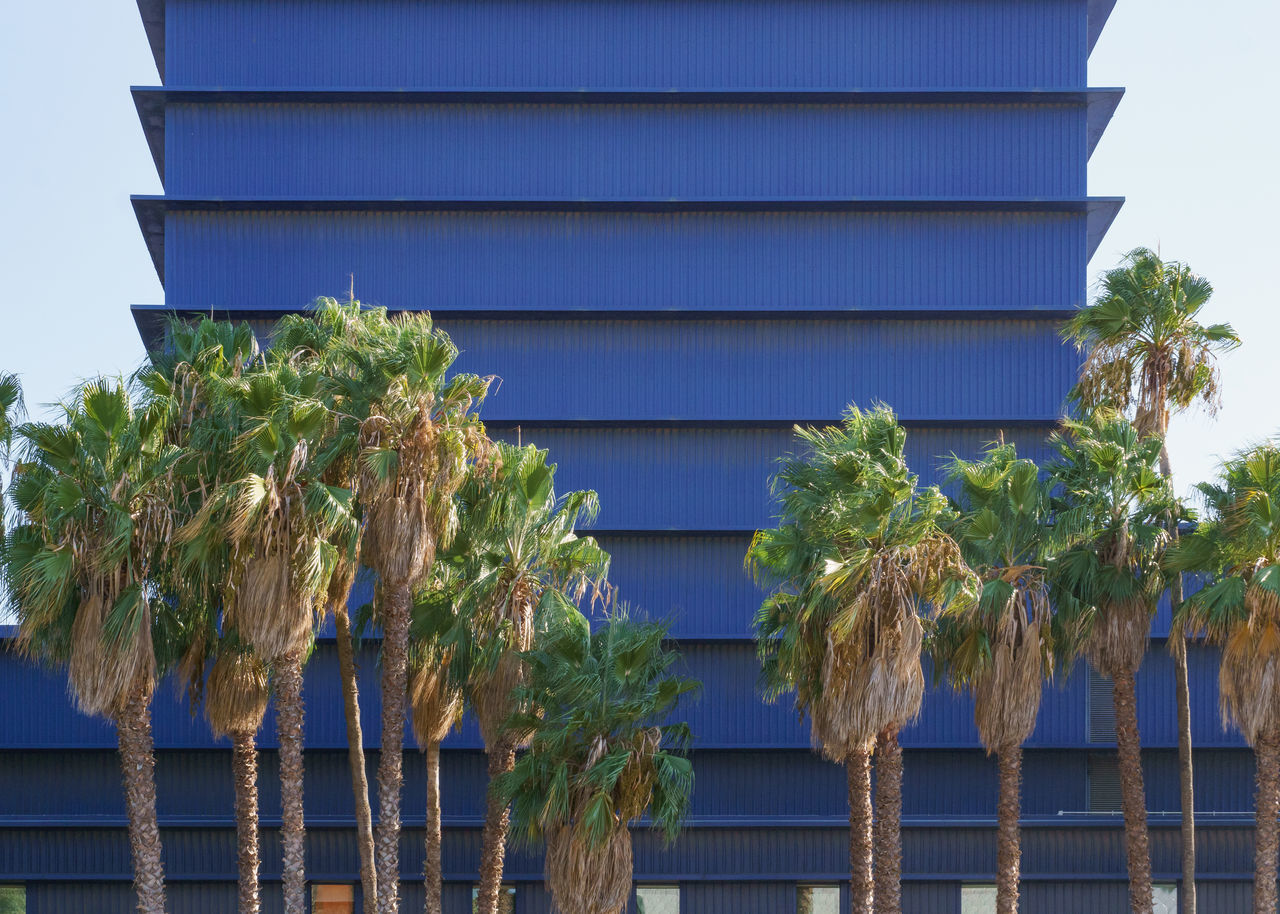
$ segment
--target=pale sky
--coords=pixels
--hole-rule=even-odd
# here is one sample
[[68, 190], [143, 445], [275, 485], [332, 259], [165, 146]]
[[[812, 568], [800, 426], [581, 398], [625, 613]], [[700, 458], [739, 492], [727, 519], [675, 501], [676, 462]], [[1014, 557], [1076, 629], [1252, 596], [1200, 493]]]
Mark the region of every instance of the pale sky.
[[[1220, 416], [1175, 419], [1170, 446], [1180, 489], [1213, 474], [1218, 458], [1280, 428], [1280, 355], [1266, 356], [1270, 342], [1280, 340], [1280, 298], [1277, 294], [1280, 198], [1280, 57], [1274, 45], [1280, 30], [1280, 4], [1273, 0], [1120, 0], [1089, 63], [1092, 86], [1125, 86], [1128, 92], [1091, 162], [1090, 194], [1125, 196], [1129, 199], [1089, 268], [1091, 278], [1135, 245], [1158, 247], [1164, 256], [1187, 261], [1218, 289], [1205, 318], [1233, 322], [1246, 344], [1223, 363], [1226, 404]], [[133, 303], [162, 303], [163, 295], [129, 204], [129, 194], [162, 192], [128, 90], [130, 85], [159, 83], [135, 5], [127, 0], [48, 0], [5, 4], [5, 28], [0, 31], [0, 121], [5, 128], [0, 150], [0, 282], [6, 290], [0, 327], [0, 368], [22, 374], [32, 411], [60, 397], [80, 376], [131, 371], [143, 354], [127, 307]]]

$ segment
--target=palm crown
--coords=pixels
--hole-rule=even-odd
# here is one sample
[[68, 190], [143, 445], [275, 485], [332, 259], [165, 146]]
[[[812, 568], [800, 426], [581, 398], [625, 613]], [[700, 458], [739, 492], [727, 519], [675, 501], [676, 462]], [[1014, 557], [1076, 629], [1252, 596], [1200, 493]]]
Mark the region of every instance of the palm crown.
[[816, 735], [829, 755], [840, 760], [891, 723], [902, 723], [914, 716], [924, 689], [918, 654], [924, 632], [915, 611], [917, 600], [940, 597], [943, 583], [962, 569], [958, 549], [938, 525], [948, 512], [945, 499], [936, 488], [919, 488], [904, 459], [906, 433], [885, 406], [864, 412], [852, 407], [839, 427], [795, 430], [807, 453], [785, 459], [773, 486], [782, 503], [782, 525], [758, 532], [746, 559], [759, 578], [779, 585], [757, 612], [756, 627], [766, 689], [775, 696], [794, 688], [798, 709], [811, 713]]
[[978, 729], [988, 750], [1020, 745], [1034, 728], [1043, 678], [1053, 671], [1051, 617], [1042, 546], [1050, 516], [1050, 487], [1033, 461], [1018, 458], [1014, 444], [992, 444], [976, 461], [952, 460], [949, 477], [959, 485], [956, 515], [949, 529], [973, 575], [955, 578], [933, 635], [933, 652], [956, 685], [967, 685], [974, 691]]
[[1063, 623], [1065, 654], [1081, 644], [1103, 671], [1137, 669], [1145, 652], [1150, 617], [1166, 582], [1158, 561], [1169, 536], [1164, 524], [1176, 507], [1168, 479], [1159, 472], [1161, 438], [1140, 436], [1135, 426], [1115, 411], [1099, 410], [1080, 420], [1066, 420], [1050, 440], [1058, 455], [1048, 468], [1056, 490], [1050, 545], [1056, 551], [1049, 568], [1055, 605]]
[[1167, 562], [1174, 572], [1197, 572], [1211, 576], [1205, 587], [1185, 600], [1182, 617], [1188, 629], [1203, 631], [1209, 639], [1222, 646], [1220, 695], [1225, 719], [1234, 720], [1251, 744], [1265, 727], [1280, 724], [1280, 607], [1280, 444], [1270, 440], [1226, 462], [1219, 483], [1199, 485], [1212, 515], [1171, 551]]
[[172, 472], [178, 452], [164, 441], [163, 428], [152, 413], [135, 411], [122, 381], [102, 379], [86, 383], [64, 407], [62, 423], [29, 422], [17, 430], [23, 441], [23, 459], [10, 493], [25, 522], [10, 531], [4, 555], [6, 580], [18, 611], [20, 644], [30, 652], [69, 664], [72, 691], [84, 711], [114, 716], [133, 690], [152, 687], [156, 664], [152, 637], [156, 614], [166, 612], [152, 580], [173, 533]]
[[1077, 311], [1065, 325], [1064, 335], [1089, 351], [1075, 393], [1087, 408], [1107, 405], [1122, 410], [1137, 404], [1136, 423], [1141, 434], [1165, 434], [1171, 405], [1178, 410], [1189, 408], [1198, 398], [1210, 410], [1217, 407], [1219, 392], [1215, 355], [1239, 345], [1239, 340], [1230, 324], [1201, 325], [1197, 318], [1214, 291], [1208, 280], [1192, 272], [1186, 264], [1164, 261], [1147, 248], [1131, 250], [1122, 265], [1104, 273], [1102, 293], [1095, 302]]

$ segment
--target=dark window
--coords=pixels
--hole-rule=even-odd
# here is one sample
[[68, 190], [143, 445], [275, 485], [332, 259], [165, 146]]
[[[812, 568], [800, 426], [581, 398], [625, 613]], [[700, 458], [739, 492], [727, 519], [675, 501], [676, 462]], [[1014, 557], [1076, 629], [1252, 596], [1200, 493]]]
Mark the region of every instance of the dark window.
[[1115, 713], [1111, 680], [1104, 677], [1091, 667], [1087, 667], [1088, 678], [1086, 703], [1087, 725], [1087, 741], [1092, 742], [1110, 743], [1115, 741]]
[[1119, 812], [1121, 808], [1121, 798], [1120, 779], [1117, 759], [1113, 753], [1091, 753], [1088, 757], [1088, 811], [1093, 812]]

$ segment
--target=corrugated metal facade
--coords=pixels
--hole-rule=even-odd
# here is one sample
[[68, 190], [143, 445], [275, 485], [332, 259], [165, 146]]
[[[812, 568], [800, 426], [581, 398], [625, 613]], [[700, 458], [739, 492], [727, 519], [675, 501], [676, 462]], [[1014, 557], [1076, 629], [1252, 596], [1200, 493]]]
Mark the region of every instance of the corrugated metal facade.
[[[808, 729], [787, 703], [762, 703], [749, 630], [760, 595], [741, 567], [750, 532], [772, 520], [767, 477], [791, 444], [791, 423], [833, 421], [849, 400], [890, 402], [910, 425], [909, 456], [925, 481], [937, 481], [948, 454], [970, 455], [1000, 430], [1037, 458], [1080, 358], [1057, 339], [1057, 320], [1086, 299], [1086, 263], [1118, 203], [1086, 198], [1086, 161], [1119, 95], [1085, 90], [1087, 54], [1112, 3], [1104, 0], [443, 0], [142, 0], [143, 17], [167, 86], [135, 92], [166, 193], [135, 204], [172, 308], [229, 311], [260, 322], [351, 286], [363, 301], [434, 312], [464, 350], [460, 367], [503, 378], [484, 415], [497, 434], [550, 447], [564, 485], [598, 490], [601, 532], [622, 598], [666, 616], [704, 693], [685, 709], [697, 735], [698, 785], [690, 828], [674, 848], [637, 832], [637, 880], [681, 886], [683, 912], [793, 914], [797, 884], [847, 881], [844, 772], [809, 751]], [[73, 711], [62, 678], [3, 655], [0, 670], [0, 872], [29, 881], [29, 911], [129, 910], [129, 864], [113, 732]], [[1089, 743], [1083, 669], [1045, 689], [1042, 717], [1025, 756], [1023, 911], [1121, 910], [1125, 901], [1117, 816], [1088, 813]], [[995, 767], [976, 742], [969, 699], [934, 688], [916, 725], [906, 732], [904, 911], [959, 914], [961, 885], [993, 879]], [[229, 754], [164, 686], [155, 700], [159, 803], [175, 911], [223, 911], [234, 903], [234, 851]], [[1200, 804], [1209, 816], [1200, 835], [1206, 911], [1245, 910], [1251, 856], [1251, 755], [1218, 723], [1214, 657], [1191, 653]], [[334, 646], [323, 642], [307, 670], [309, 874], [320, 882], [357, 880]], [[1171, 880], [1178, 865], [1176, 770], [1169, 657], [1157, 641], [1138, 683], [1156, 874]], [[444, 754], [447, 910], [466, 911], [477, 866], [485, 765], [469, 721]], [[424, 795], [419, 754], [406, 755], [404, 910], [419, 908]], [[261, 763], [267, 911], [279, 909], [278, 789], [270, 718]], [[519, 914], [551, 914], [537, 849], [514, 848], [508, 858]], [[367, 647], [362, 657], [365, 740], [379, 742], [377, 663]]]

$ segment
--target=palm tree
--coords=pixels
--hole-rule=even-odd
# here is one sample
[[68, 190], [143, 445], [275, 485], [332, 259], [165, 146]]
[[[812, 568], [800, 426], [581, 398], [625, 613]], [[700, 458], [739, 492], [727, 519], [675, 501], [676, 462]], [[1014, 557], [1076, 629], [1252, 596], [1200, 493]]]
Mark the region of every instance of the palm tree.
[[427, 797], [424, 872], [426, 914], [443, 914], [442, 834], [440, 792], [440, 746], [446, 736], [460, 723], [464, 706], [462, 694], [451, 673], [452, 648], [449, 634], [458, 620], [457, 606], [463, 584], [453, 565], [439, 559], [433, 571], [431, 586], [415, 598], [411, 625], [409, 694], [412, 724], [417, 742], [426, 755], [427, 771]]
[[400, 809], [405, 715], [408, 692], [408, 653], [413, 591], [427, 579], [438, 549], [447, 546], [456, 524], [454, 495], [463, 478], [467, 460], [480, 436], [480, 424], [471, 409], [485, 394], [489, 382], [471, 375], [445, 376], [458, 351], [446, 335], [434, 327], [428, 314], [401, 315], [392, 320], [382, 308], [360, 312], [338, 344], [335, 356], [349, 371], [340, 388], [344, 393], [338, 448], [352, 435], [358, 444], [357, 480], [363, 524], [360, 557], [379, 577], [376, 614], [382, 630], [382, 749], [379, 766], [379, 826], [375, 837], [379, 910], [391, 914], [398, 909]]
[[[963, 572], [958, 547], [939, 527], [947, 506], [938, 489], [919, 489], [903, 458], [906, 434], [888, 407], [864, 411], [850, 406], [841, 425], [822, 429], [795, 429], [806, 453], [786, 458], [772, 485], [783, 506], [778, 529], [758, 531], [746, 560], [759, 579], [777, 585], [756, 614], [756, 634], [766, 690], [772, 698], [794, 690], [797, 708], [811, 717], [813, 739], [827, 758], [848, 766], [853, 911], [860, 914], [900, 909], [900, 838], [901, 756], [896, 733], [918, 713], [925, 688], [920, 656], [924, 632], [916, 607], [919, 599], [938, 596], [945, 581]], [[870, 771], [871, 750], [878, 741], [883, 752], [877, 765], [877, 822], [873, 847]]]
[[989, 754], [997, 754], [999, 773], [997, 852], [997, 914], [1017, 914], [1019, 891], [1022, 744], [1033, 732], [1039, 711], [1043, 682], [1053, 674], [1052, 620], [1043, 557], [1051, 495], [1034, 461], [1018, 458], [1014, 444], [994, 443], [976, 461], [953, 460], [948, 470], [952, 481], [960, 483], [958, 514], [949, 527], [975, 577], [958, 580], [934, 631], [931, 646], [937, 673], [946, 672], [956, 688], [966, 688], [973, 694], [978, 735]]
[[150, 702], [157, 676], [157, 647], [167, 647], [152, 632], [162, 632], [166, 605], [158, 597], [151, 573], [162, 561], [174, 528], [170, 477], [176, 457], [153, 414], [136, 412], [122, 381], [101, 379], [85, 383], [64, 407], [62, 423], [27, 423], [17, 430], [23, 442], [23, 461], [9, 493], [22, 520], [9, 534], [3, 555], [5, 579], [19, 618], [19, 646], [31, 655], [67, 666], [71, 692], [82, 712], [108, 717], [116, 726], [124, 781], [138, 908], [144, 914], [163, 914], [166, 901], [156, 810]]
[[[527, 674], [523, 653], [531, 649], [540, 620], [554, 617], [566, 600], [576, 604], [590, 592], [599, 594], [610, 559], [592, 538], [576, 535], [577, 525], [593, 518], [598, 507], [595, 492], [575, 491], [558, 498], [554, 489], [555, 466], [546, 462], [547, 453], [531, 445], [519, 448], [501, 444], [469, 478], [459, 495], [462, 524], [453, 552], [466, 557], [464, 572], [468, 583], [460, 599], [465, 624], [455, 627], [453, 662], [478, 721], [487, 756], [491, 784], [514, 767], [516, 750], [529, 736], [510, 729], [506, 723], [520, 707], [518, 691]], [[499, 794], [490, 789], [483, 832], [477, 905], [478, 914], [497, 914], [510, 809]]]
[[1277, 853], [1280, 848], [1280, 687], [1280, 444], [1271, 440], [1226, 462], [1219, 484], [1199, 486], [1206, 497], [1212, 516], [1168, 554], [1173, 571], [1210, 574], [1209, 584], [1186, 600], [1182, 622], [1186, 630], [1203, 631], [1209, 640], [1221, 646], [1220, 693], [1223, 721], [1232, 721], [1255, 751], [1257, 770], [1254, 912], [1274, 914], [1277, 906]]
[[[323, 399], [331, 412], [331, 424], [320, 460], [324, 467], [322, 477], [326, 484], [347, 488], [354, 494], [353, 509], [359, 514], [358, 426], [347, 408], [365, 402], [359, 369], [342, 358], [350, 350], [340, 345], [354, 334], [362, 315], [361, 303], [353, 301], [344, 305], [331, 298], [318, 298], [306, 314], [284, 316], [273, 329], [273, 349], [294, 363], [320, 375]], [[331, 543], [334, 563], [325, 600], [326, 610], [333, 616], [342, 690], [361, 873], [363, 911], [367, 914], [376, 914], [378, 902], [377, 874], [370, 799], [360, 713], [358, 677], [348, 603], [359, 571], [359, 554], [362, 525], [335, 531], [337, 536]]]
[[312, 643], [314, 605], [325, 596], [334, 562], [330, 541], [337, 531], [353, 526], [349, 491], [325, 484], [311, 458], [329, 422], [329, 413], [315, 395], [317, 379], [268, 354], [264, 368], [235, 378], [210, 378], [212, 412], [234, 432], [224, 482], [178, 535], [179, 542], [226, 541], [230, 554], [222, 601], [224, 620], [271, 668], [275, 683], [281, 783], [284, 898], [287, 914], [304, 914], [306, 907], [302, 745], [303, 723], [302, 681], [304, 661]]
[[1082, 421], [1066, 420], [1050, 440], [1058, 455], [1050, 468], [1052, 482], [1060, 489], [1054, 505], [1053, 548], [1057, 551], [1049, 569], [1053, 600], [1067, 640], [1080, 646], [1092, 666], [1112, 681], [1131, 908], [1137, 914], [1150, 914], [1152, 907], [1151, 873], [1134, 679], [1148, 645], [1151, 619], [1166, 582], [1157, 563], [1168, 539], [1167, 522], [1176, 509], [1169, 482], [1159, 471], [1160, 438], [1140, 436], [1134, 426], [1115, 411], [1098, 410]]
[[[1103, 274], [1102, 293], [1094, 303], [1078, 311], [1066, 325], [1063, 333], [1088, 354], [1074, 393], [1086, 410], [1106, 405], [1126, 411], [1133, 407], [1138, 435], [1166, 438], [1171, 415], [1188, 409], [1197, 401], [1212, 413], [1219, 405], [1219, 375], [1216, 356], [1239, 346], [1240, 340], [1229, 324], [1203, 325], [1196, 319], [1212, 295], [1212, 285], [1181, 262], [1165, 262], [1151, 250], [1139, 248], [1129, 252], [1120, 266]], [[1184, 633], [1169, 638], [1175, 669], [1175, 688], [1178, 713], [1183, 852], [1182, 912], [1196, 913], [1195, 817], [1188, 676]], [[1182, 578], [1171, 579], [1171, 595], [1175, 616], [1182, 601]], [[1161, 472], [1169, 478], [1172, 474], [1167, 447], [1161, 447]], [[1177, 539], [1176, 525], [1170, 525], [1171, 535]]]
[[503, 802], [513, 804], [517, 833], [528, 841], [546, 839], [546, 881], [558, 910], [566, 914], [621, 914], [632, 889], [633, 866], [630, 824], [648, 813], [651, 825], [673, 841], [687, 813], [694, 778], [691, 762], [682, 753], [692, 740], [686, 723], [659, 724], [672, 713], [680, 696], [696, 689], [696, 684], [671, 673], [679, 655], [664, 648], [665, 626], [631, 621], [624, 612], [614, 614], [593, 634], [586, 618], [566, 602], [536, 647], [525, 655], [530, 673], [510, 729], [531, 733], [531, 749], [492, 786]]

